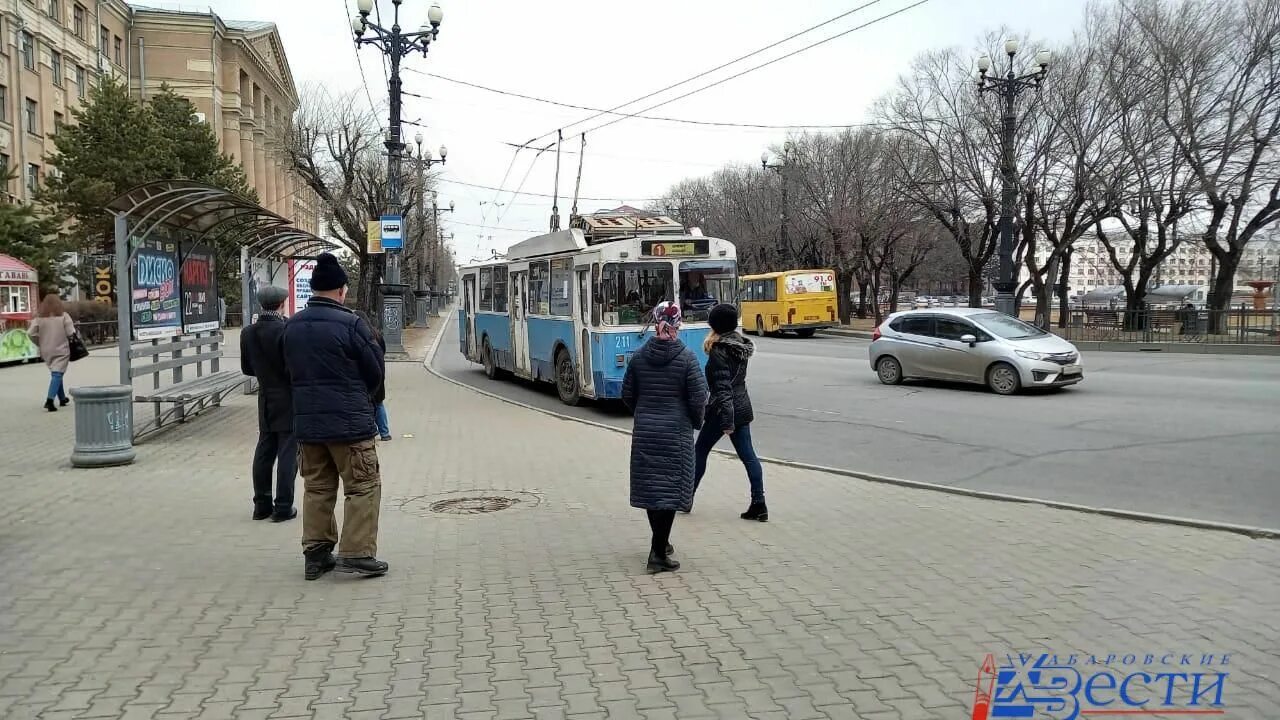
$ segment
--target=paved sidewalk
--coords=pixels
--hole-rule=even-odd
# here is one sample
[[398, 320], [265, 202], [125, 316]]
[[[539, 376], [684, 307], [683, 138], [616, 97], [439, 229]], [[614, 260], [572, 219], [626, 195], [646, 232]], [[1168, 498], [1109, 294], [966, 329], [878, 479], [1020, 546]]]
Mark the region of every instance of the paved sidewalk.
[[[772, 523], [747, 523], [736, 518], [748, 499], [741, 469], [730, 459], [714, 458], [694, 515], [678, 517], [672, 539], [684, 568], [675, 574], [643, 575], [648, 531], [642, 513], [627, 507], [627, 437], [520, 409], [440, 381], [412, 363], [391, 363], [388, 402], [395, 440], [380, 447], [385, 490], [379, 555], [391, 563], [391, 575], [370, 581], [332, 575], [311, 583], [303, 581], [298, 524], [251, 522], [249, 460], [255, 431], [253, 398], [236, 395], [223, 407], [143, 443], [132, 467], [98, 471], [69, 469], [71, 413], [39, 410], [43, 366], [0, 369], [0, 448], [4, 459], [0, 529], [0, 718], [681, 718], [968, 718], [978, 664], [988, 652], [1229, 653], [1228, 718], [1280, 718], [1280, 542], [931, 493], [778, 467], [766, 467]], [[464, 496], [505, 496], [521, 501], [501, 512], [463, 516], [432, 512], [431, 503]], [[76, 365], [72, 385], [97, 371]]]

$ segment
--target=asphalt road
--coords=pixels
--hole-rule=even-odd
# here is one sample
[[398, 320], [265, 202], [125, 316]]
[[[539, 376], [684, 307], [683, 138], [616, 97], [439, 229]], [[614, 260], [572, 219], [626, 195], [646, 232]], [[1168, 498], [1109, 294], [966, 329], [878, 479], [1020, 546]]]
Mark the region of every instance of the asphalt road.
[[[867, 341], [847, 338], [756, 338], [757, 351], [750, 368], [749, 387], [757, 413], [752, 432], [760, 455], [928, 482], [1097, 506], [1280, 529], [1280, 358], [1136, 353], [1084, 353], [1085, 382], [1048, 394], [1001, 397], [976, 387], [927, 383], [882, 386], [867, 362]], [[450, 322], [433, 367], [445, 375], [510, 398], [555, 411], [627, 428], [631, 419], [616, 406], [589, 404], [572, 409], [560, 403], [552, 386], [489, 380], [457, 352], [456, 322]]]

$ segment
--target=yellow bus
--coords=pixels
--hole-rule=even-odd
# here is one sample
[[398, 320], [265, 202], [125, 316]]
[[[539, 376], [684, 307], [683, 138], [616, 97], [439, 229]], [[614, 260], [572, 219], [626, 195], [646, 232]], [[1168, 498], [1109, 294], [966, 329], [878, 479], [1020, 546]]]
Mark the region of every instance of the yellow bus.
[[814, 270], [794, 270], [741, 277], [740, 312], [744, 329], [762, 336], [767, 333], [794, 332], [801, 337], [811, 337], [819, 329], [836, 326], [838, 322], [837, 292], [834, 271], [827, 269]]

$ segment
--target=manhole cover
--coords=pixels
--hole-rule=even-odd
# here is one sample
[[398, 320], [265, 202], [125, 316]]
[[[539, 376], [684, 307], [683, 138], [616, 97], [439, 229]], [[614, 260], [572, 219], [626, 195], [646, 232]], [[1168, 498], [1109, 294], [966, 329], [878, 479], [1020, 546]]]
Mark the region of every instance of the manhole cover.
[[466, 515], [497, 512], [508, 509], [520, 502], [519, 498], [498, 496], [477, 496], [452, 498], [431, 503], [430, 508], [431, 512]]
[[534, 492], [493, 489], [472, 489], [474, 490], [394, 499], [388, 502], [404, 512], [423, 517], [444, 515], [461, 516], [474, 516], [506, 511], [514, 512], [537, 507], [542, 501], [541, 496]]

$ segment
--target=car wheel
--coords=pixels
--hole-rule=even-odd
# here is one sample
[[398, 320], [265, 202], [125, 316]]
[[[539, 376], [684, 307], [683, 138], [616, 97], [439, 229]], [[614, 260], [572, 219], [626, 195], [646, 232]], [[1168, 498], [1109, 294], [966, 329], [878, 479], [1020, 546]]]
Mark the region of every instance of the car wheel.
[[801, 338], [810, 338], [814, 337], [816, 330], [812, 328], [804, 328], [796, 331], [797, 335]]
[[987, 385], [994, 393], [1007, 396], [1016, 394], [1021, 388], [1021, 378], [1016, 368], [1009, 364], [1001, 362], [991, 366], [987, 373]]
[[900, 385], [904, 380], [901, 366], [897, 359], [887, 355], [880, 358], [876, 364], [876, 371], [880, 382], [886, 385]]
[[759, 337], [764, 337], [766, 333], [765, 332], [765, 327], [764, 322], [762, 316], [757, 315], [756, 320], [756, 335]]
[[556, 387], [560, 399], [565, 405], [575, 406], [579, 404], [581, 398], [573, 363], [567, 351], [561, 349], [556, 356]]
[[488, 378], [492, 380], [497, 378], [498, 374], [498, 369], [494, 361], [489, 340], [486, 336], [483, 342], [482, 351], [482, 361], [485, 373]]

